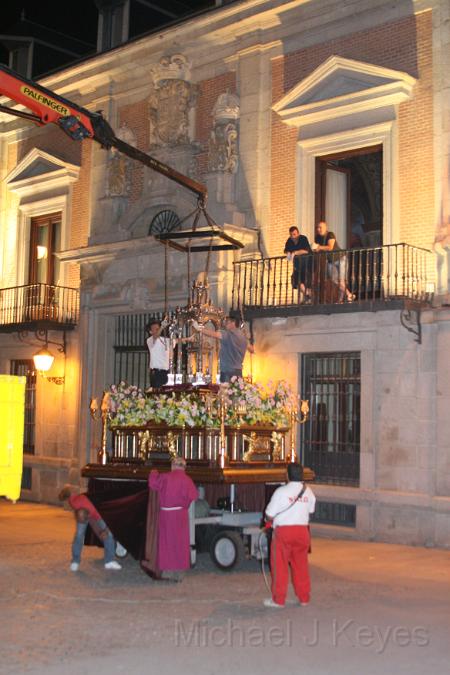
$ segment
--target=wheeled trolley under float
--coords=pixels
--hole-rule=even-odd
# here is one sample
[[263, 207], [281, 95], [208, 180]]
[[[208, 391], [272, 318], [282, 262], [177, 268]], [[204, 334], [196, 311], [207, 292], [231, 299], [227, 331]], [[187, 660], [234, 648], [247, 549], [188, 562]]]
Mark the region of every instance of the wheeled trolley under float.
[[[201, 498], [192, 504], [189, 511], [191, 554], [191, 564], [195, 565], [197, 553], [207, 551], [216, 566], [225, 571], [235, 569], [247, 558], [267, 557], [268, 545], [266, 536], [261, 531], [264, 509], [274, 489], [286, 481], [287, 463], [298, 460], [293, 449], [296, 418], [293, 414], [291, 427], [258, 426], [242, 424], [212, 428], [179, 428], [147, 423], [141, 427], [114, 427], [112, 431], [112, 446], [106, 463], [102, 463], [102, 449], [99, 453], [100, 462], [86, 465], [82, 470], [82, 475], [89, 480], [89, 494], [108, 523], [108, 514], [101, 510], [113, 493], [118, 503], [125, 495], [147, 493], [148, 476], [151, 470], [170, 471], [170, 459], [176, 454], [185, 458], [187, 473], [201, 490]], [[118, 550], [128, 549], [127, 542], [130, 533], [129, 526], [122, 532], [111, 528], [121, 545]], [[314, 474], [308, 469], [304, 469], [304, 480], [313, 480]], [[143, 537], [148, 539], [151, 523], [147, 522]], [[292, 438], [289, 453], [285, 445], [289, 432]], [[104, 414], [104, 426], [108, 422]], [[206, 388], [202, 392], [212, 392]], [[141, 549], [146, 547], [141, 541]]]

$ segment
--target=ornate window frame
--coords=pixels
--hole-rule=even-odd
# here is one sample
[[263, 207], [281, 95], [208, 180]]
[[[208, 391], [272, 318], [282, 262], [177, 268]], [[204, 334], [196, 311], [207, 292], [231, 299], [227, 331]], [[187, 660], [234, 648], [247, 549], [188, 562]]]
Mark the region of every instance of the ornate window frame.
[[[7, 177], [6, 182], [9, 190], [19, 196], [17, 227], [17, 270], [16, 279], [17, 285], [28, 284], [29, 254], [31, 223], [33, 218], [61, 211], [61, 250], [68, 248], [71, 205], [71, 186], [79, 178], [80, 166], [69, 163], [53, 155], [34, 147]], [[64, 285], [67, 272], [62, 265], [60, 284]]]
[[273, 108], [285, 123], [298, 129], [296, 164], [296, 224], [311, 237], [314, 231], [315, 203], [315, 161], [317, 157], [378, 145], [382, 145], [383, 157], [383, 243], [397, 243], [399, 234], [398, 157], [398, 134], [397, 111], [399, 103], [410, 100], [416, 79], [404, 72], [337, 56], [331, 56], [276, 103]]
[[397, 125], [395, 121], [390, 121], [384, 123], [306, 140], [299, 140], [297, 145], [296, 168], [297, 181], [296, 188], [296, 212], [298, 220], [297, 225], [307, 232], [310, 237], [314, 235], [316, 158], [325, 155], [349, 151], [358, 148], [370, 147], [376, 145], [382, 145], [383, 161], [383, 243], [388, 244], [398, 242], [399, 230], [398, 166], [397, 155]]

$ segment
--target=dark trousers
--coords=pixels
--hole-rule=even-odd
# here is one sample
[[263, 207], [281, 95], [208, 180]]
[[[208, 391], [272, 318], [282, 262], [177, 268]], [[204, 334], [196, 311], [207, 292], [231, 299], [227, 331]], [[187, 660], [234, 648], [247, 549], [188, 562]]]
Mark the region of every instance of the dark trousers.
[[242, 369], [233, 369], [235, 370], [225, 371], [221, 371], [220, 374], [220, 379], [221, 383], [229, 382], [233, 376], [234, 376], [242, 378]]
[[160, 369], [150, 369], [150, 384], [152, 388], [159, 388], [163, 386], [167, 383], [168, 379], [168, 371]]
[[306, 288], [310, 288], [312, 284], [312, 272], [313, 260], [311, 255], [304, 255], [294, 257], [294, 270], [291, 276], [291, 282], [294, 289], [298, 287], [299, 283], [304, 285]]

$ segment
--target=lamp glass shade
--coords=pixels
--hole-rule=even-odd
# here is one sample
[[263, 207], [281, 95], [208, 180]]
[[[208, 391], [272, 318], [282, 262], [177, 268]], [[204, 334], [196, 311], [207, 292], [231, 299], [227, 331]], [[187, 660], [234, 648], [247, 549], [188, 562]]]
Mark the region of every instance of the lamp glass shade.
[[51, 368], [54, 360], [54, 357], [45, 347], [40, 350], [33, 356], [33, 360], [37, 371], [46, 372]]

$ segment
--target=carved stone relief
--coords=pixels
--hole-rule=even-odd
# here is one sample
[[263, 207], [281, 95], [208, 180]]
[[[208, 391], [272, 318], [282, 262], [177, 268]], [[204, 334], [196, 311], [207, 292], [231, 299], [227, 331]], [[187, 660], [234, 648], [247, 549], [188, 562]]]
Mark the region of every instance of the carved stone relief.
[[[201, 180], [198, 176], [197, 155], [201, 150], [195, 142], [188, 145], [170, 146], [161, 146], [152, 150], [152, 156], [164, 163], [175, 168], [181, 173], [194, 179]], [[144, 174], [144, 184], [153, 197], [165, 201], [173, 201], [176, 194], [180, 192], [179, 188], [175, 182], [149, 168], [145, 167]]]
[[223, 172], [236, 173], [238, 168], [238, 122], [240, 110], [239, 100], [237, 96], [227, 91], [219, 96], [213, 110], [213, 127], [210, 137], [208, 151], [208, 165], [209, 171], [216, 172]]
[[[112, 148], [109, 154], [107, 172], [106, 197], [128, 197], [131, 189], [131, 182], [132, 160], [114, 148]], [[124, 123], [119, 129], [116, 134], [118, 138], [132, 145], [136, 146], [136, 139], [134, 134], [130, 128]]]
[[97, 262], [93, 263], [89, 262], [84, 262], [80, 267], [80, 274], [81, 286], [84, 292], [85, 291], [94, 289], [102, 283], [104, 273], [109, 263], [103, 263]]
[[175, 54], [171, 56], [162, 57], [158, 65], [151, 69], [154, 87], [149, 103], [150, 129], [150, 146], [171, 145], [169, 146], [188, 144], [190, 140], [189, 135], [189, 111], [195, 103], [197, 92], [197, 87], [188, 81], [190, 76], [190, 64], [182, 54]]
[[149, 287], [149, 282], [146, 282], [139, 279], [131, 279], [126, 283], [122, 289], [121, 295], [123, 299], [131, 309], [137, 310], [138, 309], [145, 309], [151, 304], [151, 297]]

